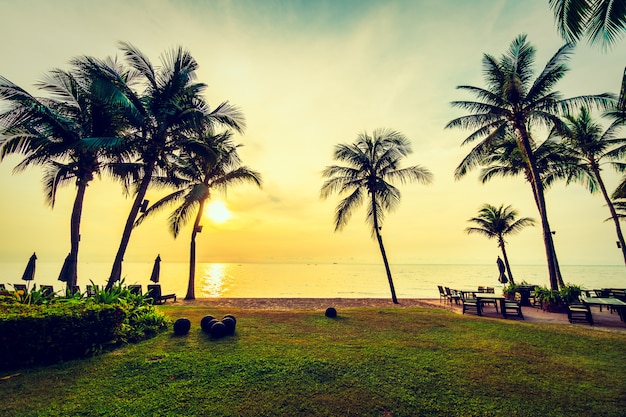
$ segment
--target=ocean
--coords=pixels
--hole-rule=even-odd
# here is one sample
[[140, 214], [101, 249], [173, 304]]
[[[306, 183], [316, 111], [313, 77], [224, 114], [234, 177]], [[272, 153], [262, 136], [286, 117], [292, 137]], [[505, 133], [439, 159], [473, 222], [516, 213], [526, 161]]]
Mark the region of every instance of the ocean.
[[[382, 264], [358, 264], [238, 263], [198, 263], [196, 271], [196, 298], [226, 297], [275, 298], [390, 298], [389, 284]], [[398, 298], [439, 298], [437, 284], [459, 289], [473, 289], [480, 285], [496, 287], [496, 292], [503, 287], [498, 281], [497, 265], [446, 265], [408, 264], [390, 265]], [[581, 266], [563, 265], [561, 269], [565, 283], [581, 285], [585, 289], [604, 288], [626, 288], [626, 268], [622, 266]], [[169, 263], [161, 262], [160, 282], [164, 293], [173, 293], [182, 298], [187, 292], [188, 269], [187, 263]], [[83, 289], [92, 281], [99, 286], [105, 284], [111, 267], [111, 263], [80, 263], [78, 285]], [[529, 284], [548, 285], [547, 267], [542, 265], [511, 265], [516, 284], [524, 281]], [[57, 280], [62, 264], [37, 262], [34, 284], [40, 285], [53, 285], [56, 292], [65, 288], [65, 284]], [[152, 271], [153, 263], [124, 263], [122, 275], [126, 284], [140, 284], [145, 289]], [[21, 263], [0, 263], [0, 283], [11, 284], [24, 283], [21, 278], [27, 262]]]

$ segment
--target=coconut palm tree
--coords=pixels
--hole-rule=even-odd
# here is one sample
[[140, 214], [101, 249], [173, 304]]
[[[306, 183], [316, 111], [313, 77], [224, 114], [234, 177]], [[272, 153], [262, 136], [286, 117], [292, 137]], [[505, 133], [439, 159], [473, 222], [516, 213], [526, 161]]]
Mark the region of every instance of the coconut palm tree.
[[565, 116], [565, 124], [552, 133], [561, 138], [568, 148], [569, 152], [577, 158], [577, 164], [586, 166], [587, 170], [579, 170], [578, 180], [584, 182], [592, 194], [600, 190], [608, 207], [615, 226], [617, 236], [626, 264], [626, 247], [618, 216], [601, 174], [601, 165], [606, 161], [615, 160], [626, 153], [626, 138], [615, 138], [616, 130], [614, 125], [605, 130], [600, 124], [593, 121], [589, 111], [586, 107], [582, 107], [579, 114], [575, 116], [569, 114]]
[[138, 74], [143, 82], [141, 91], [137, 92], [114, 72], [101, 71], [95, 66], [94, 71], [99, 72], [101, 84], [110, 91], [111, 100], [128, 109], [128, 113], [136, 116], [134, 128], [127, 136], [131, 147], [137, 156], [135, 164], [119, 164], [116, 172], [126, 187], [134, 192], [134, 200], [125, 225], [107, 285], [109, 289], [121, 276], [123, 258], [129, 243], [134, 224], [153, 176], [167, 171], [177, 153], [181, 152], [181, 143], [186, 141], [191, 133], [203, 124], [223, 125], [241, 132], [244, 126], [243, 117], [239, 110], [226, 102], [211, 111], [201, 95], [205, 88], [205, 84], [195, 82], [198, 65], [189, 52], [180, 47], [176, 48], [161, 56], [161, 66], [156, 68], [144, 54], [130, 43], [120, 43], [120, 47], [131, 70]]
[[525, 35], [520, 35], [511, 44], [508, 51], [499, 59], [487, 54], [483, 58], [483, 68], [487, 84], [486, 88], [463, 85], [456, 87], [470, 93], [476, 97], [476, 101], [454, 101], [451, 105], [469, 111], [469, 115], [457, 118], [448, 123], [446, 128], [462, 128], [475, 130], [463, 141], [463, 145], [482, 138], [486, 150], [491, 147], [490, 143], [496, 141], [513, 132], [522, 156], [528, 166], [533, 193], [540, 214], [551, 288], [557, 290], [559, 286], [554, 259], [554, 247], [547, 212], [544, 194], [544, 187], [533, 149], [533, 139], [528, 127], [537, 125], [551, 126], [562, 123], [557, 114], [562, 111], [582, 104], [608, 106], [611, 102], [611, 95], [583, 96], [564, 100], [558, 92], [554, 91], [555, 84], [564, 76], [567, 70], [565, 63], [572, 51], [572, 45], [566, 45], [559, 49], [548, 62], [539, 75], [535, 79], [533, 69], [535, 50], [528, 42]]
[[514, 279], [511, 270], [505, 246], [506, 243], [504, 239], [505, 236], [519, 233], [525, 226], [535, 226], [535, 220], [529, 217], [525, 217], [517, 219], [518, 212], [509, 205], [505, 206], [496, 207], [489, 204], [485, 204], [479, 209], [478, 216], [467, 220], [474, 223], [478, 226], [472, 227], [468, 227], [464, 230], [469, 234], [479, 234], [491, 239], [496, 239], [501, 250], [504, 261], [510, 282], [514, 285]]
[[195, 220], [191, 231], [189, 273], [188, 289], [185, 300], [195, 300], [195, 280], [196, 236], [201, 230], [200, 222], [203, 214], [205, 205], [215, 190], [224, 191], [236, 184], [245, 183], [252, 183], [261, 186], [261, 175], [245, 166], [241, 166], [241, 161], [238, 155], [236, 146], [231, 141], [232, 132], [228, 131], [213, 136], [210, 131], [201, 136], [200, 140], [191, 140], [185, 148], [194, 152], [182, 155], [176, 164], [174, 173], [164, 177], [155, 177], [154, 181], [162, 185], [175, 185], [178, 189], [162, 198], [147, 209], [144, 214], [137, 219], [136, 225], [140, 224], [146, 218], [166, 207], [176, 203], [180, 204], [169, 217], [169, 228], [175, 239], [179, 234], [181, 229], [191, 218], [195, 214]]
[[347, 223], [353, 211], [365, 201], [367, 205], [367, 222], [371, 226], [372, 234], [377, 239], [388, 278], [393, 303], [398, 303], [390, 269], [380, 232], [386, 211], [390, 211], [399, 205], [401, 193], [391, 182], [397, 180], [402, 183], [415, 181], [425, 184], [432, 182], [432, 175], [429, 170], [418, 165], [400, 169], [400, 163], [411, 151], [410, 142], [402, 133], [388, 129], [376, 129], [370, 136], [366, 133], [360, 134], [354, 144], [341, 144], [336, 146], [333, 158], [348, 165], [344, 166], [336, 165], [326, 167], [322, 175], [328, 179], [321, 188], [321, 198], [324, 199], [333, 193], [348, 194], [337, 206], [335, 214], [335, 231], [341, 230]]
[[583, 38], [588, 38], [591, 43], [600, 43], [603, 49], [613, 44], [621, 37], [626, 30], [626, 1], [622, 0], [549, 0], [549, 4], [553, 11], [558, 29], [564, 39], [568, 42], [574, 43]]
[[[68, 269], [68, 289], [77, 284], [77, 265], [80, 237], [80, 227], [85, 195], [88, 184], [102, 171], [105, 161], [110, 158], [122, 141], [121, 133], [125, 125], [123, 118], [112, 109], [93, 85], [94, 80], [81, 71], [75, 61], [70, 72], [57, 69], [50, 72], [36, 85], [51, 96], [47, 98], [37, 98], [5, 78], [0, 77], [0, 98], [4, 99], [8, 107], [0, 116], [3, 139], [0, 143], [0, 161], [9, 154], [20, 153], [26, 157], [16, 166], [16, 171], [21, 171], [32, 165], [44, 166], [44, 182], [47, 203], [54, 207], [59, 187], [74, 182], [76, 190], [70, 221], [70, 250]], [[114, 61], [108, 61], [108, 65], [115, 66]]]

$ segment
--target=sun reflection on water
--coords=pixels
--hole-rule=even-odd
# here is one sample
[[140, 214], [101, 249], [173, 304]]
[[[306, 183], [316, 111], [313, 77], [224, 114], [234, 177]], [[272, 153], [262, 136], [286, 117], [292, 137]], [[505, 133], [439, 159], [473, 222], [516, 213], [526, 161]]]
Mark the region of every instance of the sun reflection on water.
[[203, 271], [201, 286], [204, 297], [218, 297], [222, 296], [225, 290], [225, 282], [227, 266], [226, 264], [207, 264]]

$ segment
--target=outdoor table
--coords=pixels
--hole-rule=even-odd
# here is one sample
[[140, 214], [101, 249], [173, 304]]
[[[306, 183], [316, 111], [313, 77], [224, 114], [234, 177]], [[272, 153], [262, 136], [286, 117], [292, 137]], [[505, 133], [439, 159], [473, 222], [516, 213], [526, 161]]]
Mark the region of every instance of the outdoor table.
[[486, 300], [495, 301], [499, 303], [500, 309], [501, 314], [506, 318], [505, 311], [505, 304], [504, 306], [505, 297], [502, 295], [500, 295], [492, 293], [476, 293], [475, 295], [476, 299], [480, 301], [482, 305], [483, 300]]
[[602, 297], [581, 297], [583, 303], [590, 306], [594, 305], [599, 306], [604, 306], [613, 307], [617, 310], [621, 320], [626, 322], [626, 302], [616, 298], [610, 297], [606, 298]]

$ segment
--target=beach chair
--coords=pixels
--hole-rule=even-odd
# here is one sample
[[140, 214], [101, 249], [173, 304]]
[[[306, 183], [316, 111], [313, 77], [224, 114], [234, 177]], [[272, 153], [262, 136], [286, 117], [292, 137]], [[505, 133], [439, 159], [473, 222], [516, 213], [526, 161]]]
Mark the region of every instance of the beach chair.
[[142, 295], [142, 286], [140, 285], [128, 285], [128, 290], [129, 290], [131, 294], [140, 295]]
[[41, 285], [40, 288], [42, 295], [47, 298], [51, 298], [54, 297], [54, 291], [53, 286], [49, 285]]
[[164, 303], [167, 299], [172, 299], [176, 302], [176, 294], [171, 294], [163, 295], [162, 293], [160, 284], [152, 284], [147, 286], [147, 292], [148, 296], [152, 298], [154, 304], [160, 304]]
[[505, 300], [504, 302], [504, 306], [502, 314], [503, 314], [504, 318], [508, 318], [511, 316], [515, 316], [524, 319], [524, 317], [522, 311], [521, 304], [518, 302], [510, 300]]
[[570, 323], [585, 322], [593, 326], [594, 324], [589, 305], [575, 303], [577, 304], [569, 304], [567, 313], [568, 315], [568, 319]]

